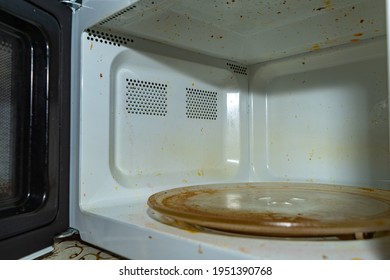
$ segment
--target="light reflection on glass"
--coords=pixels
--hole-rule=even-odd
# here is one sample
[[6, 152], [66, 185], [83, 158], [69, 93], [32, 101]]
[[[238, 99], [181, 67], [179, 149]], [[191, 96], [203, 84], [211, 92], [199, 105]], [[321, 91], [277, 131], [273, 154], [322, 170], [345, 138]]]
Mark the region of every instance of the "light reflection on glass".
[[302, 198], [292, 198], [289, 200], [296, 201], [301, 201], [299, 202], [303, 201], [302, 202], [306, 200]]
[[227, 194], [226, 199], [226, 207], [229, 209], [233, 209], [235, 210], [240, 209], [242, 208], [241, 204], [241, 200], [242, 196], [239, 194]]
[[287, 200], [283, 200], [279, 199], [277, 200], [272, 198], [272, 197], [266, 196], [268, 197], [261, 197], [257, 199], [260, 201], [261, 201], [265, 202], [267, 206], [278, 205], [286, 205], [290, 206], [305, 201], [305, 199], [301, 198], [291, 198]]

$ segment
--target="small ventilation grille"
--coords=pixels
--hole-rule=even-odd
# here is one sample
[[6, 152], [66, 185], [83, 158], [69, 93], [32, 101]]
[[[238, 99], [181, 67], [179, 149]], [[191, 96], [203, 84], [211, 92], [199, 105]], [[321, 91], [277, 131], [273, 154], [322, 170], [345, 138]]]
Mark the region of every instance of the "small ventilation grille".
[[126, 14], [126, 13], [131, 11], [136, 8], [136, 5], [132, 5], [116, 13], [100, 22], [99, 21], [99, 25], [103, 25], [113, 20], [118, 20], [116, 19], [122, 15]]
[[98, 42], [115, 46], [127, 45], [129, 42], [133, 42], [133, 40], [122, 36], [120, 36], [113, 34], [92, 29], [87, 29], [88, 34], [87, 39], [88, 40]]
[[227, 63], [227, 66], [232, 70], [233, 70], [234, 73], [242, 74], [243, 75], [247, 75], [247, 67], [243, 66], [230, 63]]
[[217, 118], [217, 92], [196, 89], [190, 88], [186, 88], [186, 112], [187, 118], [199, 119], [216, 120]]
[[167, 85], [159, 83], [138, 80], [130, 79], [126, 79], [126, 111], [130, 114], [137, 114], [159, 116], [165, 116], [167, 113]]

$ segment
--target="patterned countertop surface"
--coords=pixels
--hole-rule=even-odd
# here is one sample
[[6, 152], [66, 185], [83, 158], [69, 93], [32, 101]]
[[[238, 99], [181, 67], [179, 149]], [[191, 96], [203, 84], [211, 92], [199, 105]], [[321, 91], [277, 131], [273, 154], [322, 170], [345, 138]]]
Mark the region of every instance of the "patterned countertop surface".
[[54, 249], [52, 252], [36, 259], [40, 260], [112, 260], [125, 259], [121, 257], [114, 254], [93, 246], [82, 241], [78, 235], [75, 235], [70, 237], [62, 239], [55, 240], [53, 245]]

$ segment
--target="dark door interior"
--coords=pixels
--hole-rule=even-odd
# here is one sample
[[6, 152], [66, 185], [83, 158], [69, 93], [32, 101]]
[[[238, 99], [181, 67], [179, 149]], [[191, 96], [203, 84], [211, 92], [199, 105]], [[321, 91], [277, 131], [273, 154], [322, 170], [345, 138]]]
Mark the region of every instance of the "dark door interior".
[[70, 45], [71, 9], [54, 0], [7, 1], [0, 0], [0, 259], [12, 259], [22, 257], [52, 244], [54, 235], [68, 228], [69, 115], [70, 59]]

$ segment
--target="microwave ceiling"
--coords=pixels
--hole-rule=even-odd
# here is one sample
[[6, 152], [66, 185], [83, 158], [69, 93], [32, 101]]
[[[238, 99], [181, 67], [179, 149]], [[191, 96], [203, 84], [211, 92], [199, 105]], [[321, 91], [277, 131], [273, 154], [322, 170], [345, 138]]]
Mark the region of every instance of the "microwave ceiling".
[[386, 35], [386, 28], [385, 1], [359, 0], [240, 0], [191, 0], [139, 0], [101, 21], [97, 26], [106, 30], [148, 39], [192, 51], [239, 62], [248, 65], [311, 51], [315, 51], [343, 44], [357, 44], [365, 40]]

